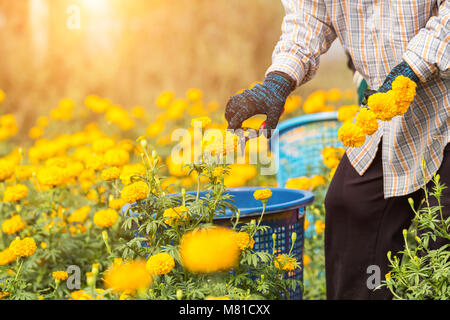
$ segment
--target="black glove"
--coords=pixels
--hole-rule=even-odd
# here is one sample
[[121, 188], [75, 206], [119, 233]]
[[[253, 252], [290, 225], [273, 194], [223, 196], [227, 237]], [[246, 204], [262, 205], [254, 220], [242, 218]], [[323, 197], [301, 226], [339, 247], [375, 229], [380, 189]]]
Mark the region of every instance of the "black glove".
[[393, 68], [386, 78], [381, 87], [377, 90], [365, 90], [363, 94], [364, 96], [363, 104], [367, 104], [367, 100], [369, 96], [375, 93], [380, 92], [385, 93], [392, 89], [392, 83], [398, 75], [402, 75], [407, 77], [413, 81], [417, 84], [419, 84], [420, 80], [414, 72], [407, 63], [404, 61], [399, 64]]
[[284, 110], [285, 103], [288, 96], [295, 87], [295, 83], [290, 77], [283, 73], [279, 72], [272, 72], [267, 75], [263, 84], [256, 84], [252, 89], [248, 89], [241, 93], [231, 97], [227, 104], [225, 112], [225, 117], [228, 122], [228, 129], [236, 130], [241, 128], [243, 121], [257, 114], [265, 114], [267, 117], [264, 133], [268, 139], [271, 137], [271, 130], [275, 130], [280, 117]]

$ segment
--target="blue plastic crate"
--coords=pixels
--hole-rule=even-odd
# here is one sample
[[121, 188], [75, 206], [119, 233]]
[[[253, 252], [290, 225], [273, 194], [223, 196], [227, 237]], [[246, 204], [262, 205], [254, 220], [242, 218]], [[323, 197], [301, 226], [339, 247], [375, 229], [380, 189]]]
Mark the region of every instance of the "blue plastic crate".
[[[299, 190], [282, 188], [270, 188], [272, 192], [272, 197], [267, 201], [266, 210], [261, 225], [266, 225], [271, 228], [265, 232], [258, 231], [254, 236], [255, 243], [254, 248], [255, 251], [261, 251], [272, 252], [272, 233], [276, 234], [275, 250], [281, 254], [288, 253], [292, 244], [291, 237], [293, 232], [297, 232], [297, 238], [292, 251], [300, 265], [300, 268], [291, 273], [290, 278], [294, 278], [303, 281], [304, 218], [306, 206], [313, 202], [314, 197], [311, 192]], [[227, 189], [227, 192], [232, 195], [232, 202], [236, 207], [240, 209], [240, 222], [245, 223], [260, 216], [263, 208], [261, 201], [255, 200], [253, 196], [254, 191], [262, 188], [255, 187], [247, 187], [243, 188], [233, 188]], [[227, 226], [231, 225], [232, 212], [227, 210], [225, 214], [217, 216], [214, 220], [216, 224]], [[290, 299], [295, 300], [300, 300], [303, 296], [299, 287], [294, 292], [290, 292]], [[122, 207], [122, 213], [127, 213], [129, 205]], [[207, 192], [201, 192], [200, 197], [204, 196]], [[197, 194], [194, 192], [189, 192], [189, 194]], [[178, 194], [171, 194], [170, 196], [180, 195]]]
[[337, 119], [337, 112], [323, 112], [300, 116], [283, 122], [278, 125], [278, 139], [271, 139], [271, 150], [275, 156], [276, 164], [278, 168], [277, 175], [277, 182], [280, 187], [284, 187], [286, 182], [291, 178], [306, 176], [310, 176], [316, 174], [322, 174], [324, 170], [323, 160], [321, 154], [322, 149], [327, 146], [340, 147], [344, 146], [338, 139], [337, 133], [341, 124]]

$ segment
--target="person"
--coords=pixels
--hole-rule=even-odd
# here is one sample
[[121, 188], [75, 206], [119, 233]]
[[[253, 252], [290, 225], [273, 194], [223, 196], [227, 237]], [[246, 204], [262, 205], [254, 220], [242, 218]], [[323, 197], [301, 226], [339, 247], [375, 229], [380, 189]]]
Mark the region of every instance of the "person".
[[[412, 0], [384, 1], [282, 0], [286, 13], [283, 20], [282, 35], [273, 52], [272, 64], [268, 69], [263, 83], [231, 97], [226, 106], [225, 115], [230, 130], [240, 128], [244, 120], [256, 114], [266, 114], [266, 135], [270, 137], [280, 118], [286, 99], [292, 90], [311, 79], [318, 68], [321, 54], [325, 53], [337, 37], [350, 56], [355, 68], [364, 78], [370, 88], [379, 88], [375, 92], [387, 92], [398, 75], [406, 76], [417, 84], [415, 99], [405, 114], [380, 123], [378, 131], [367, 139], [363, 146], [347, 149], [330, 184], [325, 201], [325, 254], [327, 299], [390, 299], [392, 294], [386, 289], [372, 290], [367, 284], [369, 266], [379, 266], [381, 276], [388, 272], [387, 251], [398, 252], [402, 247], [402, 230], [410, 226], [412, 214], [407, 198], [412, 197], [417, 204], [422, 196], [420, 188], [431, 181], [433, 174], [440, 174], [441, 182], [450, 187], [449, 107], [450, 61], [449, 37], [450, 21], [450, 2], [443, 0], [417, 1]], [[450, 215], [450, 188], [446, 188], [441, 199], [445, 218]]]

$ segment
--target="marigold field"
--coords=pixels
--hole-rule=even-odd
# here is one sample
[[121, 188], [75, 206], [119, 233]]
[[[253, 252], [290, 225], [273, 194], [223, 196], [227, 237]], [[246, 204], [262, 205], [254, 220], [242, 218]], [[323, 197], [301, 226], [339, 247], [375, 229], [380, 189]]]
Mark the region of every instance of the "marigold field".
[[[193, 133], [195, 120], [200, 122], [200, 131], [210, 127], [225, 131], [227, 126], [217, 102], [204, 100], [202, 90], [190, 88], [182, 97], [166, 90], [157, 96], [151, 108], [143, 106], [123, 107], [104, 97], [89, 95], [82, 102], [64, 98], [47, 114], [41, 114], [26, 134], [17, 124], [14, 114], [2, 114], [0, 118], [0, 192], [2, 199], [0, 206], [0, 296], [4, 299], [244, 299], [287, 297], [287, 288], [295, 288], [302, 284], [288, 277], [289, 273], [301, 266], [293, 255], [273, 252], [257, 252], [253, 250], [255, 232], [268, 227], [261, 225], [261, 217], [244, 224], [233, 223], [232, 229], [214, 225], [214, 215], [230, 206], [225, 187], [260, 186], [254, 197], [264, 205], [272, 193], [263, 187], [277, 186], [275, 176], [258, 175], [258, 164], [248, 164], [250, 149], [246, 148], [246, 163], [225, 165], [204, 160], [196, 164], [177, 163], [169, 155], [176, 142], [170, 138], [174, 130], [181, 127]], [[323, 244], [324, 218], [323, 197], [329, 181], [343, 153], [343, 148], [326, 147], [322, 152], [323, 174], [309, 177], [292, 177], [285, 187], [314, 191], [317, 200], [306, 209], [315, 217], [313, 222], [305, 220], [305, 230], [314, 225], [314, 236], [306, 240], [304, 256], [304, 299], [320, 299], [325, 297]], [[355, 99], [353, 91], [318, 90], [304, 98], [293, 94], [286, 103], [283, 119], [306, 113], [339, 110], [339, 117], [353, 117], [359, 109], [351, 104]], [[263, 119], [253, 118], [244, 123], [247, 127], [258, 128]], [[207, 199], [195, 196], [195, 190], [209, 190], [213, 195]], [[69, 266], [80, 271], [78, 289], [68, 289], [78, 286]], [[201, 145], [206, 148], [216, 143], [204, 138]], [[0, 91], [2, 103], [7, 103], [7, 93]], [[122, 210], [123, 205], [135, 203], [129, 210]], [[176, 198], [166, 196], [178, 192]], [[249, 275], [258, 276], [254, 282]], [[259, 148], [258, 153], [268, 152]]]

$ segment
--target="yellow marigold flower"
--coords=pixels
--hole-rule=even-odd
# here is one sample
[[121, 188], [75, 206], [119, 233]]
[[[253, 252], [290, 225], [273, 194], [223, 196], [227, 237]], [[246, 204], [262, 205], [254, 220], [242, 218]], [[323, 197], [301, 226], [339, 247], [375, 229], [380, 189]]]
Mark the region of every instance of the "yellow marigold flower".
[[163, 109], [168, 107], [173, 100], [175, 96], [174, 92], [172, 91], [163, 91], [158, 97], [155, 102], [155, 103], [159, 108]]
[[6, 202], [12, 202], [21, 200], [26, 197], [27, 197], [29, 191], [27, 186], [22, 184], [17, 184], [15, 185], [6, 187], [4, 194], [3, 201]]
[[12, 241], [10, 244], [9, 248], [14, 255], [18, 257], [26, 257], [30, 256], [36, 251], [37, 247], [34, 239], [29, 237], [27, 237], [22, 240], [18, 239]]
[[94, 223], [98, 226], [104, 228], [108, 228], [114, 225], [117, 221], [119, 217], [118, 213], [115, 210], [111, 209], [105, 209], [97, 211], [94, 215]]
[[44, 167], [38, 170], [37, 175], [37, 179], [40, 184], [46, 186], [58, 186], [64, 184], [66, 180], [66, 174], [63, 168], [61, 168], [56, 166], [53, 166], [49, 167]]
[[126, 151], [122, 149], [118, 148], [114, 148], [107, 151], [106, 152], [104, 158], [106, 164], [110, 166], [122, 166], [128, 163], [130, 158], [129, 153]]
[[408, 102], [412, 102], [413, 101], [416, 94], [416, 90], [417, 84], [409, 78], [405, 76], [401, 75], [398, 75], [392, 83], [392, 89], [395, 93], [396, 95], [401, 97], [401, 99]]
[[383, 93], [381, 92], [373, 94], [369, 96], [367, 104], [369, 108], [373, 111], [377, 119], [384, 121], [390, 121], [393, 117], [397, 115], [396, 99], [395, 94], [391, 89], [389, 92]]
[[337, 167], [335, 167], [331, 169], [329, 175], [330, 179], [332, 179], [333, 178], [336, 171]]
[[46, 242], [42, 242], [41, 241], [40, 246], [42, 249], [46, 249], [47, 247], [47, 243]]
[[171, 226], [174, 224], [172, 223], [176, 223], [181, 219], [185, 219], [189, 218], [187, 214], [188, 210], [185, 206], [178, 206], [180, 207], [170, 208], [166, 209], [163, 214], [163, 217], [166, 218], [165, 223]]
[[265, 189], [261, 189], [257, 190], [253, 193], [254, 198], [257, 200], [265, 200], [269, 199], [272, 195], [272, 191], [270, 189], [266, 188]]
[[254, 239], [250, 235], [249, 233], [245, 232], [239, 232], [235, 234], [235, 240], [240, 250], [245, 250], [248, 248], [252, 249], [255, 243]]
[[94, 298], [90, 295], [86, 293], [82, 290], [77, 290], [70, 293], [70, 294], [73, 300], [94, 300]]
[[13, 234], [17, 232], [21, 231], [25, 228], [25, 224], [20, 216], [16, 214], [10, 218], [5, 220], [2, 224], [2, 229], [5, 234]]
[[142, 200], [146, 198], [149, 192], [149, 188], [146, 182], [142, 181], [138, 181], [124, 187], [121, 192], [121, 198], [125, 200], [128, 203], [133, 203], [139, 200]]
[[291, 178], [286, 181], [285, 188], [295, 189], [304, 190], [308, 190], [312, 187], [310, 179], [306, 177], [297, 177], [295, 178]]
[[371, 135], [375, 133], [376, 132], [378, 128], [378, 124], [377, 119], [375, 113], [371, 110], [366, 108], [362, 108], [357, 115], [355, 120], [355, 124], [360, 127], [363, 131], [363, 133], [367, 135]]
[[116, 199], [111, 199], [109, 202], [109, 208], [117, 210], [121, 209], [127, 202], [123, 199], [122, 198], [118, 198]]
[[357, 105], [344, 105], [339, 108], [337, 112], [338, 112], [338, 120], [344, 122], [348, 121], [352, 121], [357, 113], [360, 107]]
[[235, 240], [235, 232], [227, 228], [221, 227], [212, 227], [212, 228], [196, 230], [186, 233], [183, 237], [181, 241], [179, 250], [183, 266], [188, 270], [195, 273], [209, 273], [229, 270], [235, 266], [238, 262], [240, 251]]
[[285, 254], [281, 254], [276, 257], [274, 261], [274, 264], [277, 269], [285, 271], [293, 271], [297, 268], [299, 267], [298, 263], [296, 259]]
[[4, 249], [6, 250], [0, 251], [0, 266], [9, 264], [10, 263], [14, 261], [17, 257], [9, 248]]
[[162, 252], [151, 256], [148, 260], [146, 264], [146, 268], [147, 270], [150, 274], [159, 275], [166, 274], [170, 272], [174, 267], [175, 266], [175, 262], [172, 256], [171, 257], [168, 253]]
[[90, 206], [84, 206], [74, 211], [68, 218], [68, 222], [71, 223], [84, 223], [86, 220], [91, 209]]
[[109, 167], [111, 168], [104, 169], [101, 173], [101, 178], [106, 181], [108, 181], [116, 179], [120, 177], [121, 171], [119, 168], [115, 167]]
[[311, 183], [311, 188], [315, 189], [317, 187], [323, 185], [325, 185], [326, 181], [325, 181], [324, 177], [323, 177], [319, 175], [314, 175], [309, 179], [310, 185]]
[[110, 269], [107, 270], [104, 278], [105, 286], [110, 289], [114, 292], [121, 293], [128, 291], [134, 292], [143, 289], [147, 288], [150, 284], [152, 280], [151, 274], [146, 270], [146, 266], [145, 262], [139, 261], [133, 261], [117, 265], [113, 265]]
[[203, 95], [201, 90], [195, 88], [191, 88], [186, 91], [186, 98], [191, 101], [195, 102], [201, 100]]
[[131, 183], [131, 179], [142, 179], [137, 176], [144, 176], [146, 172], [144, 165], [140, 163], [135, 163], [137, 164], [133, 164], [125, 165], [122, 169], [122, 171], [120, 176], [121, 182], [125, 185], [127, 185]]
[[178, 99], [171, 103], [169, 107], [166, 111], [164, 116], [171, 120], [176, 120], [182, 117], [188, 105], [187, 101], [183, 99]]
[[65, 280], [69, 277], [68, 276], [67, 272], [63, 271], [56, 271], [52, 272], [52, 277], [56, 280], [64, 281]]
[[97, 171], [102, 170], [105, 166], [105, 162], [104, 155], [100, 154], [90, 154], [84, 161], [87, 169]]
[[338, 133], [338, 139], [343, 142], [344, 145], [348, 147], [359, 147], [363, 145], [365, 141], [365, 136], [361, 128], [350, 122], [346, 122], [339, 128]]
[[96, 190], [89, 190], [89, 191], [86, 196], [86, 198], [92, 201], [96, 201], [97, 203], [99, 196]]
[[9, 178], [13, 175], [15, 167], [13, 162], [6, 160], [0, 159], [0, 182]]
[[186, 164], [184, 163], [176, 163], [173, 161], [171, 156], [169, 155], [166, 159], [166, 163], [168, 167], [169, 171], [169, 172], [172, 176], [179, 177], [185, 177], [187, 174], [189, 170], [189, 167], [184, 165]]
[[315, 230], [317, 233], [321, 233], [323, 232], [325, 228], [325, 224], [320, 220], [317, 220], [315, 223]]

